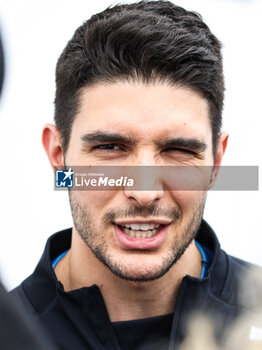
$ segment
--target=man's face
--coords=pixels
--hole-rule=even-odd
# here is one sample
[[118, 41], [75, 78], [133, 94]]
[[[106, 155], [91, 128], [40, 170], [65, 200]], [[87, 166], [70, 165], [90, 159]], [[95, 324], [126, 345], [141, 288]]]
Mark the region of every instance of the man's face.
[[[116, 83], [96, 85], [83, 91], [80, 109], [73, 123], [69, 145], [65, 157], [66, 166], [74, 165], [115, 166], [149, 165], [153, 166], [186, 165], [197, 169], [202, 166], [213, 164], [211, 128], [209, 118], [207, 101], [189, 89], [178, 87], [171, 87], [160, 83], [146, 85], [139, 83], [118, 82]], [[117, 191], [70, 191], [70, 200], [75, 228], [91, 251], [114, 273], [124, 279], [139, 281], [153, 280], [165, 274], [180, 257], [194, 238], [202, 217], [206, 195], [205, 191], [182, 191], [170, 189], [160, 178], [160, 186], [151, 191], [132, 191], [127, 187]], [[153, 181], [154, 173], [151, 178], [145, 181]]]

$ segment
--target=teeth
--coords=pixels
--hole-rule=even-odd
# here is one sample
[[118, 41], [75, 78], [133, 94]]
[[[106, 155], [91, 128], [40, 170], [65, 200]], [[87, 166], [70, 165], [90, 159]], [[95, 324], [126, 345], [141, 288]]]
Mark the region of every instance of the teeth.
[[156, 229], [160, 226], [159, 224], [149, 223], [137, 223], [133, 224], [126, 224], [122, 226], [130, 229], [136, 231], [140, 230], [141, 231], [146, 231]]
[[139, 238], [149, 238], [154, 236], [160, 226], [160, 224], [150, 223], [126, 223], [128, 224], [121, 225], [121, 228], [124, 233], [132, 237]]
[[[136, 237], [140, 238], [142, 234], [139, 230], [137, 233], [136, 231], [135, 237]], [[133, 232], [135, 232], [134, 230]]]
[[129, 234], [131, 237], [135, 237], [136, 233], [134, 231], [125, 229], [125, 231], [123, 231], [127, 234], [128, 234], [127, 232], [128, 230]]
[[122, 225], [122, 229], [124, 233], [132, 237], [141, 238], [148, 238], [152, 237], [156, 234], [157, 230], [158, 229], [149, 230], [145, 231], [135, 230], [137, 231], [129, 229], [123, 226]]

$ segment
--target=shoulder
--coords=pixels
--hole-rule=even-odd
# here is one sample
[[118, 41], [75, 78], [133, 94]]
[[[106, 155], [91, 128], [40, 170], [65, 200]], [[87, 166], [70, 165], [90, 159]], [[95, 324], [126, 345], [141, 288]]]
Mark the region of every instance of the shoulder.
[[52, 260], [66, 250], [70, 249], [71, 243], [71, 229], [67, 229], [59, 232], [51, 236], [48, 240], [42, 256], [33, 273], [27, 278], [17, 287], [10, 292], [11, 297], [23, 304], [30, 313], [35, 314], [39, 314], [51, 305], [56, 299], [56, 291], [60, 284], [57, 280], [52, 267]]
[[232, 271], [233, 276], [237, 277], [241, 277], [241, 280], [246, 277], [252, 271], [256, 270], [257, 271], [261, 271], [262, 273], [262, 267], [255, 265], [249, 262], [233, 256], [229, 255], [227, 255], [228, 260], [229, 262], [229, 266]]
[[[261, 307], [262, 293], [262, 267], [232, 256], [227, 254], [222, 250], [220, 250], [218, 262], [216, 267], [216, 271], [223, 270], [223, 278], [221, 274], [217, 273], [213, 283], [216, 287], [220, 289], [219, 298], [229, 305], [237, 307], [239, 310], [254, 311], [259, 304]], [[220, 288], [218, 286], [220, 283]]]
[[14, 289], [9, 292], [10, 297], [18, 303], [23, 305], [23, 306], [29, 313], [34, 314], [36, 313], [36, 311], [30, 301], [30, 297], [25, 294], [23, 286], [23, 283], [22, 283]]
[[262, 286], [262, 267], [251, 263], [230, 255], [221, 249], [217, 236], [209, 225], [203, 220], [197, 237], [212, 253], [212, 260], [208, 272], [210, 293], [214, 296], [216, 300], [226, 305], [234, 307], [239, 310], [244, 309], [254, 309], [254, 305], [259, 303], [262, 307]]
[[262, 287], [262, 267], [243, 260], [229, 255], [228, 257], [229, 261], [230, 274], [229, 278], [231, 279], [232, 283], [232, 296], [239, 305], [245, 308], [249, 309], [253, 311], [259, 306], [261, 307]]
[[[53, 349], [47, 335], [40, 326], [33, 322], [31, 317], [27, 313], [23, 306], [21, 306], [21, 299], [17, 296], [18, 288], [8, 295], [0, 282], [0, 307], [1, 311], [0, 316], [1, 331], [0, 342], [2, 346], [1, 349], [17, 350], [19, 346], [24, 349], [31, 350], [35, 349], [42, 350], [49, 350]], [[13, 296], [14, 301], [10, 296]]]

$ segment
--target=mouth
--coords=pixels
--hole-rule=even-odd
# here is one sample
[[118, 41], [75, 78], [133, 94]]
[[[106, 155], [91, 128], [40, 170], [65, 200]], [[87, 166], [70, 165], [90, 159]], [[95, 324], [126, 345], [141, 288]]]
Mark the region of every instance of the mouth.
[[120, 246], [130, 249], [156, 249], [160, 247], [166, 239], [168, 227], [170, 224], [165, 221], [163, 223], [159, 222], [132, 222], [120, 223], [114, 224], [115, 231], [115, 235]]
[[131, 237], [140, 238], [150, 238], [156, 235], [156, 234], [160, 227], [160, 224], [148, 223], [135, 223], [133, 224], [129, 224], [121, 225], [120, 228], [125, 234]]

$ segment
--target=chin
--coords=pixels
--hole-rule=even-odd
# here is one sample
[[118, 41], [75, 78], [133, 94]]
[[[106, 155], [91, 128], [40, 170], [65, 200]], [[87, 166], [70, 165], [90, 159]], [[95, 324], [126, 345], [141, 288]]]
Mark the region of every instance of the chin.
[[[168, 271], [163, 271], [159, 269], [152, 269], [152, 268], [149, 270], [145, 268], [140, 268], [138, 269], [130, 269], [127, 271], [122, 271], [119, 275], [117, 272], [117, 276], [124, 280], [136, 282], [148, 282], [156, 280], [162, 277]], [[113, 272], [116, 274], [116, 271]]]
[[125, 261], [119, 259], [118, 262], [114, 260], [108, 259], [103, 262], [110, 270], [113, 274], [124, 280], [132, 281], [137, 282], [147, 282], [155, 280], [160, 278], [168, 272], [170, 268], [174, 265], [175, 261], [170, 259], [170, 257], [158, 257], [146, 256], [141, 252], [142, 256], [134, 255], [136, 256], [126, 258]]

